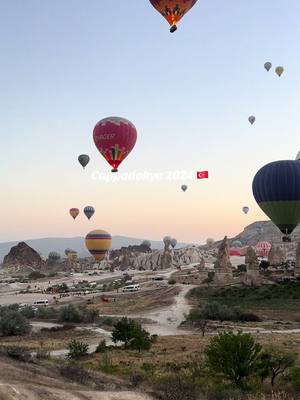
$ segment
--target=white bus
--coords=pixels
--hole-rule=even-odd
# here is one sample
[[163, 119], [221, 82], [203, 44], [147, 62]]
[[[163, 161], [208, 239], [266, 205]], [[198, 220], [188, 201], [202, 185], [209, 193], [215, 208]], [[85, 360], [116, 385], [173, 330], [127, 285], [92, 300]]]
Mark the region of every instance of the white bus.
[[49, 301], [47, 300], [38, 300], [33, 302], [33, 306], [43, 306], [45, 307], [49, 305]]
[[123, 292], [134, 292], [139, 291], [140, 287], [140, 285], [138, 284], [132, 284], [134, 285], [129, 285], [124, 287], [123, 290]]

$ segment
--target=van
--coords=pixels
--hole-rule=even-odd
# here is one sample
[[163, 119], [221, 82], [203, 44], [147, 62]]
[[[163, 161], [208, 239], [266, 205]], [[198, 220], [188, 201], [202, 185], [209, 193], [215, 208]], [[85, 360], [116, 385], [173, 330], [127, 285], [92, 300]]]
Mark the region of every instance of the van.
[[45, 307], [49, 305], [49, 301], [47, 300], [36, 300], [38, 301], [34, 301], [32, 305], [35, 306], [43, 306]]
[[129, 285], [124, 287], [123, 290], [124, 294], [126, 292], [134, 292], [139, 291], [140, 287], [140, 285], [138, 284], [132, 284], [134, 285]]

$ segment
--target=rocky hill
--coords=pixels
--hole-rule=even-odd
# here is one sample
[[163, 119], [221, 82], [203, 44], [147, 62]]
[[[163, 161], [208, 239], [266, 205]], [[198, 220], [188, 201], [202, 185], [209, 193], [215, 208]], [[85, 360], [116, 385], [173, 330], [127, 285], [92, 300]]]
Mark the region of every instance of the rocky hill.
[[33, 249], [24, 242], [20, 242], [20, 243], [10, 249], [9, 253], [4, 257], [3, 267], [16, 267], [20, 266], [24, 267], [41, 268], [43, 263], [43, 261], [39, 254]]

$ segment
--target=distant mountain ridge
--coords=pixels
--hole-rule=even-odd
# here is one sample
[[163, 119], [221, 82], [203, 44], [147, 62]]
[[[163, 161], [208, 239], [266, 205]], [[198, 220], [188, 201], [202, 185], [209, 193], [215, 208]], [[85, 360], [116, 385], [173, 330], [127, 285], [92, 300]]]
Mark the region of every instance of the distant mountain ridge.
[[[46, 238], [27, 240], [22, 240], [39, 253], [44, 258], [48, 256], [49, 252], [53, 251], [57, 252], [63, 256], [65, 249], [69, 248], [75, 251], [77, 251], [80, 257], [90, 256], [85, 246], [84, 237], [63, 238], [57, 237], [59, 238]], [[122, 247], [126, 247], [130, 245], [137, 245], [141, 244], [144, 239], [133, 238], [122, 236], [113, 236], [113, 249], [118, 249]], [[3, 262], [4, 256], [7, 255], [12, 247], [17, 245], [20, 241], [15, 241], [11, 242], [6, 242], [0, 243], [0, 262]], [[163, 249], [163, 241], [151, 241], [151, 245], [152, 249]], [[187, 243], [178, 243], [177, 247], [184, 247], [188, 245]]]

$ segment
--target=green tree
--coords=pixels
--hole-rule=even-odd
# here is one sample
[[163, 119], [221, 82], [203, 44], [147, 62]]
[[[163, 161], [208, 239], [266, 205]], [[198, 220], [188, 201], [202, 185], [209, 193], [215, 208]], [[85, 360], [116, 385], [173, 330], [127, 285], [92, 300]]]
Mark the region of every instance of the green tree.
[[297, 356], [293, 353], [287, 353], [275, 348], [270, 348], [270, 349], [262, 353], [260, 359], [259, 375], [262, 381], [268, 377], [270, 377], [271, 381], [271, 385], [274, 386], [276, 378], [280, 375], [284, 374], [289, 368], [293, 367], [296, 361]]
[[59, 319], [60, 321], [64, 322], [81, 323], [83, 320], [83, 316], [81, 312], [74, 306], [70, 304], [70, 305], [62, 307], [60, 310]]
[[112, 339], [114, 343], [120, 342], [124, 343], [125, 347], [130, 348], [136, 349], [140, 351], [143, 350], [150, 350], [152, 343], [152, 339], [150, 335], [146, 330], [142, 328], [142, 326], [134, 321], [125, 317], [120, 320], [114, 325], [114, 329], [112, 333]]
[[212, 372], [221, 374], [225, 378], [229, 380], [238, 387], [243, 387], [243, 380], [258, 371], [262, 348], [260, 344], [256, 343], [250, 334], [244, 334], [240, 332], [237, 335], [232, 332], [224, 332], [211, 339], [210, 343], [206, 351], [206, 359], [208, 367]]
[[87, 355], [88, 353], [89, 347], [87, 343], [79, 341], [75, 339], [72, 339], [68, 344], [67, 349], [68, 347], [69, 352], [67, 356], [68, 359], [78, 359]]

